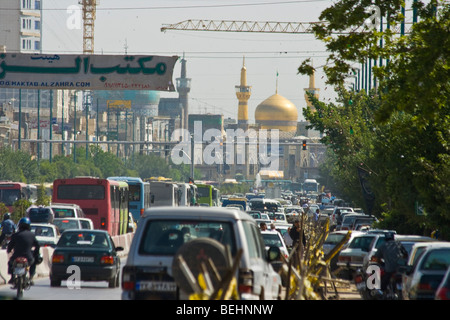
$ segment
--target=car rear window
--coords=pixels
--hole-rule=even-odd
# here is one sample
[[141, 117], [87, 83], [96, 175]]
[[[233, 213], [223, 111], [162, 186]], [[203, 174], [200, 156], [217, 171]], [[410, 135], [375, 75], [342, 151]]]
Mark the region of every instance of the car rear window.
[[352, 241], [349, 246], [349, 248], [358, 248], [362, 250], [363, 251], [369, 251], [370, 247], [371, 244], [374, 238], [375, 237], [369, 237], [364, 236], [360, 237], [355, 237]]
[[424, 259], [421, 265], [423, 270], [436, 270], [443, 271], [447, 270], [447, 269], [450, 264], [450, 248], [445, 248], [447, 249], [443, 249], [431, 250]]
[[283, 247], [283, 243], [282, 243], [281, 239], [277, 233], [275, 233], [271, 234], [267, 233], [262, 234], [265, 245], [266, 246], [270, 247], [274, 246], [279, 247]]
[[74, 209], [66, 208], [52, 208], [55, 214], [55, 218], [63, 218], [72, 217], [76, 217], [75, 215], [75, 211]]
[[342, 240], [346, 235], [344, 234], [329, 234], [326, 239], [324, 243], [327, 244], [337, 244], [341, 242]]
[[61, 235], [61, 237], [58, 242], [57, 247], [81, 247], [104, 248], [108, 247], [108, 242], [105, 234], [88, 232], [66, 232]]
[[191, 220], [187, 221], [171, 220], [152, 220], [146, 224], [142, 239], [139, 246], [139, 253], [143, 255], [166, 255], [173, 256], [183, 244], [197, 238], [205, 237], [215, 239], [224, 245], [229, 246], [233, 255], [236, 253], [236, 247], [234, 239], [234, 235], [231, 224], [227, 222], [205, 221], [197, 221]]

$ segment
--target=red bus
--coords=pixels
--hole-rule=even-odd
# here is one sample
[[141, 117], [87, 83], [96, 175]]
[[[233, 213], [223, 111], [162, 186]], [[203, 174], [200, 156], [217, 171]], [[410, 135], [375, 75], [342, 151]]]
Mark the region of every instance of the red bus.
[[87, 218], [91, 219], [95, 229], [107, 230], [110, 235], [114, 236], [126, 233], [127, 229], [123, 226], [128, 222], [128, 185], [122, 182], [92, 177], [76, 177], [68, 179], [58, 179], [53, 182], [53, 187], [52, 202], [57, 203], [70, 203], [80, 205]]
[[13, 206], [16, 201], [22, 199], [26, 199], [34, 203], [37, 199], [37, 186], [27, 184], [20, 182], [4, 181], [0, 181], [0, 202], [4, 203], [8, 208], [11, 213], [13, 212]]

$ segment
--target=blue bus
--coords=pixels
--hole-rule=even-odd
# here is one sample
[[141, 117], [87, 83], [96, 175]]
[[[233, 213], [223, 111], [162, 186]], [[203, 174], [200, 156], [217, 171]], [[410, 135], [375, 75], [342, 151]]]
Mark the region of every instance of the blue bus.
[[144, 182], [141, 178], [137, 177], [130, 177], [118, 176], [116, 177], [108, 177], [109, 180], [124, 181], [129, 184], [129, 202], [128, 209], [132, 214], [134, 221], [138, 222], [143, 213], [145, 209], [150, 207], [150, 182]]

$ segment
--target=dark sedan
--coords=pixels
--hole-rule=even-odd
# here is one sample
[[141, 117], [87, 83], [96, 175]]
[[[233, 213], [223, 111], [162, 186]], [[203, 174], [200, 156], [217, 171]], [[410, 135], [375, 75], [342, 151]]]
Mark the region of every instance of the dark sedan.
[[[52, 257], [52, 263], [50, 271], [50, 282], [53, 287], [60, 286], [63, 280], [69, 280], [90, 281], [107, 281], [110, 288], [119, 287], [120, 259], [116, 252], [124, 250], [122, 247], [115, 247], [113, 240], [106, 231], [98, 230], [89, 230], [81, 229], [79, 230], [66, 230], [61, 236], [57, 244]], [[79, 266], [79, 273], [69, 272], [67, 270], [74, 270], [73, 266]]]

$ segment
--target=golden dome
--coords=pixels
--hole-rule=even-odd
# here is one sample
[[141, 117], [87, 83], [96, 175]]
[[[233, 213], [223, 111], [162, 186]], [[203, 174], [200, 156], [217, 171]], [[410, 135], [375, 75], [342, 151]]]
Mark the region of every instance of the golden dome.
[[262, 129], [278, 129], [281, 131], [287, 131], [289, 132], [296, 131], [297, 127], [298, 113], [296, 106], [290, 101], [277, 93], [276, 93], [265, 100], [258, 105], [255, 111], [255, 120], [258, 125], [259, 123]]

